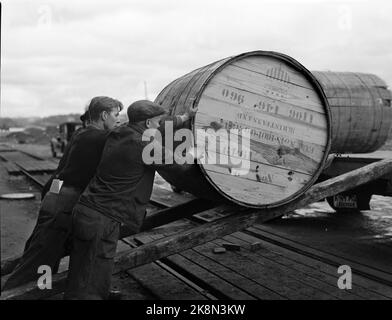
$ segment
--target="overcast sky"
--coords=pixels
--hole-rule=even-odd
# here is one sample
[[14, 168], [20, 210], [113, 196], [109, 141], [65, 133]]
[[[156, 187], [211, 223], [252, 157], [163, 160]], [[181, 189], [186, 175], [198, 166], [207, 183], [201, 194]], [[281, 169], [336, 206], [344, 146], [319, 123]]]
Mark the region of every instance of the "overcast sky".
[[190, 71], [214, 61], [236, 54], [257, 49], [278, 51], [290, 55], [311, 70], [352, 71], [375, 73], [392, 86], [392, 1], [384, 0], [335, 1], [309, 0], [278, 1], [246, 0], [76, 0], [31, 1], [9, 0], [2, 2], [2, 21], [1, 116], [42, 116], [81, 112], [92, 96], [107, 95], [120, 99], [127, 107], [133, 100], [145, 98], [145, 81], [149, 100], [153, 100], [168, 83]]

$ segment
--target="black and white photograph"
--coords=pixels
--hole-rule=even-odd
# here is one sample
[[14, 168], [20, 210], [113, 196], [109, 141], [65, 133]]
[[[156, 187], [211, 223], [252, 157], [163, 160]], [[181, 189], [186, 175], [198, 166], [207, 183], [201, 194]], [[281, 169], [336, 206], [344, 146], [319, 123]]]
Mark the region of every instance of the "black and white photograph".
[[1, 236], [1, 300], [107, 300], [126, 301], [142, 319], [225, 319], [251, 319], [250, 312], [259, 312], [266, 301], [284, 300], [392, 300], [392, 1], [382, 0], [69, 0], [3, 0], [1, 6], [0, 210]]

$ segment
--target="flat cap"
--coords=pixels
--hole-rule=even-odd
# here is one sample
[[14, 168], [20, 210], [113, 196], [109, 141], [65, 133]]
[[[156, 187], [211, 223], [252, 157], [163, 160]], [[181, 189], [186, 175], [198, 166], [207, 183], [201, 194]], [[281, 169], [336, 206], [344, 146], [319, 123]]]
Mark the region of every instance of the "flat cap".
[[135, 102], [134, 102], [128, 107], [127, 112], [128, 118], [130, 123], [133, 123], [146, 120], [166, 113], [166, 111], [164, 108], [157, 104], [148, 100], [140, 100]]

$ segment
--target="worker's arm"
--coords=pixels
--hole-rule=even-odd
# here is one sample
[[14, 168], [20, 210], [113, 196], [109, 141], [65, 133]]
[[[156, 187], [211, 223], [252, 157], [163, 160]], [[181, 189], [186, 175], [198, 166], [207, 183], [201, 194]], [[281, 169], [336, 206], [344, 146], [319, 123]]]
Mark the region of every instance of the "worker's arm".
[[43, 199], [49, 190], [52, 183], [53, 179], [57, 178], [57, 177], [61, 171], [65, 166], [67, 163], [68, 159], [69, 151], [73, 142], [73, 139], [77, 130], [71, 137], [70, 141], [67, 144], [64, 151], [63, 155], [60, 160], [57, 168], [50, 178], [49, 179], [45, 184], [41, 192], [41, 199]]
[[160, 122], [160, 126], [158, 129], [163, 135], [165, 131], [165, 124], [169, 122], [169, 125], [173, 125], [173, 130], [175, 130], [184, 127], [184, 124], [188, 121], [194, 117], [198, 109], [198, 107], [192, 106], [187, 112], [181, 115], [177, 115], [173, 116], [168, 115], [162, 118]]
[[153, 167], [156, 169], [163, 169], [168, 166], [172, 168], [177, 166], [186, 164], [190, 165], [195, 162], [194, 155], [190, 154], [183, 155], [176, 152], [165, 147], [165, 141], [164, 128], [167, 121], [171, 121], [173, 126], [173, 130], [183, 127], [184, 123], [194, 117], [197, 111], [197, 107], [191, 107], [189, 111], [182, 115], [172, 116], [167, 116], [161, 119], [160, 126], [161, 127], [157, 129], [162, 133], [162, 141], [155, 140], [146, 144], [151, 143], [155, 145], [153, 150], [159, 152], [159, 155], [157, 156], [158, 160], [151, 163], [145, 161], [146, 165]]

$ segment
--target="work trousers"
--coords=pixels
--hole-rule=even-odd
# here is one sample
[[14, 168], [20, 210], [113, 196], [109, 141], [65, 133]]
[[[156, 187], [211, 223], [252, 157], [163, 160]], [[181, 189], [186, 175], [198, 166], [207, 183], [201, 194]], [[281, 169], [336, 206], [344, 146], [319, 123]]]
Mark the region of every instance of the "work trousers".
[[70, 256], [70, 263], [66, 289], [64, 299], [90, 300], [102, 300], [107, 299], [109, 293], [117, 244], [120, 234], [120, 223], [108, 217], [97, 211], [78, 203], [75, 207], [73, 213], [73, 219], [72, 250]]
[[72, 229], [72, 210], [80, 196], [82, 190], [71, 187], [63, 186], [58, 194], [51, 193], [47, 193], [42, 202], [40, 215], [42, 215], [47, 219], [42, 223], [37, 225], [29, 243], [18, 265], [13, 272], [4, 285], [3, 290], [7, 290], [21, 285], [27, 282], [36, 281], [42, 275], [38, 272], [39, 266], [49, 266], [54, 274], [57, 270], [59, 262], [66, 252]]
[[36, 224], [32, 232], [32, 233], [28, 239], [25, 244], [24, 252], [26, 252], [30, 245], [32, 241], [40, 232], [44, 228], [54, 219], [56, 211], [56, 205], [58, 198], [58, 194], [51, 193], [47, 193], [43, 199], [42, 198], [41, 204], [38, 215]]

